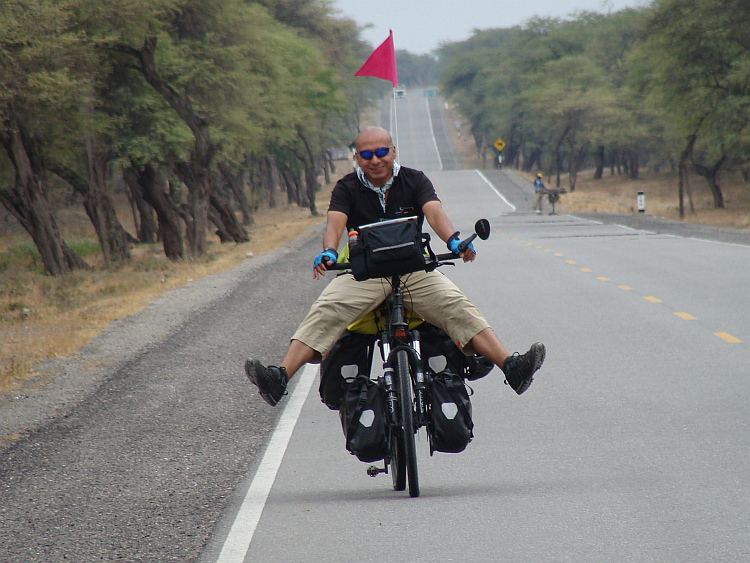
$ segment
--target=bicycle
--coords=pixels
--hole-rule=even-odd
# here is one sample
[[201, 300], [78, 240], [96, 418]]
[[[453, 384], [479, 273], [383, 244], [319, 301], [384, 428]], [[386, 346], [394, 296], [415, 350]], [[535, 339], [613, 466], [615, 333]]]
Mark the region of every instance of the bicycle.
[[[403, 491], [408, 486], [409, 497], [418, 497], [420, 493], [416, 448], [416, 435], [421, 428], [427, 427], [429, 435], [432, 416], [427, 378], [423, 364], [419, 327], [409, 330], [402, 289], [401, 276], [408, 272], [395, 272], [390, 279], [392, 293], [384, 303], [386, 314], [385, 328], [376, 336], [383, 361], [383, 374], [377, 380], [384, 390], [387, 428], [387, 453], [384, 459], [384, 467], [369, 466], [367, 474], [374, 477], [381, 473], [391, 473], [394, 491]], [[425, 262], [425, 270], [430, 270], [453, 262], [458, 256], [452, 252], [435, 255], [429, 245], [429, 235], [423, 234], [422, 238], [428, 257]], [[486, 241], [490, 233], [490, 225], [486, 219], [480, 219], [475, 225], [475, 232], [461, 243], [458, 251], [463, 252], [476, 237]], [[332, 270], [351, 270], [351, 263], [343, 262], [328, 266]]]

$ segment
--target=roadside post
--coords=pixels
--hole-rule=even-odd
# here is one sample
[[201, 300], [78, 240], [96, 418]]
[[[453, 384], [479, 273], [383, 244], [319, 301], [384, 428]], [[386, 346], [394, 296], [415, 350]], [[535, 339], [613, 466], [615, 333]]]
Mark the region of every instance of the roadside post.
[[645, 196], [643, 191], [639, 191], [637, 195], [637, 208], [639, 213], [645, 213]]

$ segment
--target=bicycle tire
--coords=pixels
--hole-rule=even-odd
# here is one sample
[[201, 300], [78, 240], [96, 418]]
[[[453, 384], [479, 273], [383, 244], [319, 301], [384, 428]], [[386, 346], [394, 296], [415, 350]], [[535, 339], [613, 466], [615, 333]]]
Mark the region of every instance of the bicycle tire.
[[411, 377], [409, 367], [409, 357], [406, 351], [402, 350], [397, 352], [397, 358], [396, 375], [398, 379], [399, 399], [399, 406], [401, 418], [401, 426], [404, 448], [406, 471], [408, 479], [408, 488], [410, 497], [418, 497], [420, 493], [416, 452], [414, 416], [413, 411], [412, 388]]
[[391, 460], [390, 465], [394, 491], [405, 491], [407, 479], [406, 472], [406, 458], [403, 438], [400, 429], [392, 428], [390, 446]]

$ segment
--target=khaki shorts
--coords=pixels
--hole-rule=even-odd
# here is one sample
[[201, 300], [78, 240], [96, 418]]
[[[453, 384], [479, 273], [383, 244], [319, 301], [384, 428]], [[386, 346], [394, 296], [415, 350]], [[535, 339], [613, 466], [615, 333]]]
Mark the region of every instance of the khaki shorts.
[[[341, 336], [348, 325], [376, 308], [391, 292], [390, 280], [381, 278], [358, 282], [349, 273], [337, 277], [329, 284], [316, 301], [292, 338], [305, 344], [324, 356]], [[439, 271], [427, 272], [417, 272], [402, 276], [404, 304], [407, 308], [445, 331], [462, 350], [471, 339], [489, 326], [482, 314], [450, 280]]]

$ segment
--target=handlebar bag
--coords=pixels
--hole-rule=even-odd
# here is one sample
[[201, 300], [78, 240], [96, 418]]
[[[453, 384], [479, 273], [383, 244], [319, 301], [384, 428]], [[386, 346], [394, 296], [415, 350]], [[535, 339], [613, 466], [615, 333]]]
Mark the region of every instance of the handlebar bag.
[[379, 383], [363, 375], [358, 375], [345, 392], [340, 411], [340, 417], [346, 441], [346, 449], [362, 462], [372, 462], [384, 459], [387, 449], [386, 419], [384, 393]]
[[446, 370], [434, 375], [429, 378], [429, 402], [430, 414], [428, 425], [428, 434], [430, 445], [431, 455], [436, 451], [448, 453], [458, 453], [464, 450], [473, 437], [473, 430], [472, 409], [468, 391], [462, 377]]
[[349, 247], [349, 259], [352, 266], [352, 273], [358, 281], [374, 278], [386, 277], [405, 274], [426, 269], [425, 243], [429, 240], [428, 235], [423, 235], [418, 226], [416, 217], [408, 217], [364, 225], [359, 228], [359, 243]]

